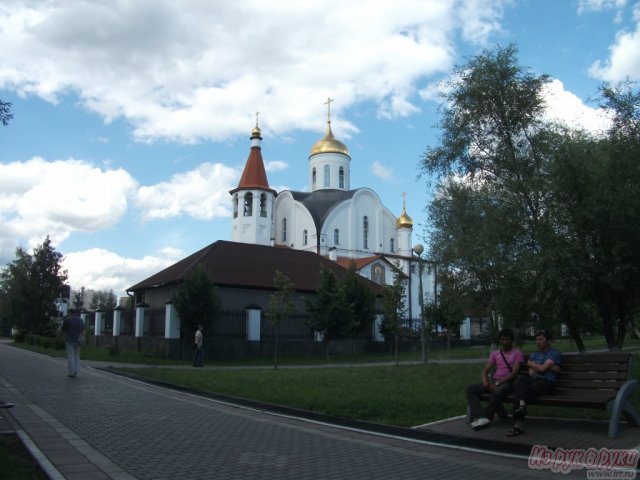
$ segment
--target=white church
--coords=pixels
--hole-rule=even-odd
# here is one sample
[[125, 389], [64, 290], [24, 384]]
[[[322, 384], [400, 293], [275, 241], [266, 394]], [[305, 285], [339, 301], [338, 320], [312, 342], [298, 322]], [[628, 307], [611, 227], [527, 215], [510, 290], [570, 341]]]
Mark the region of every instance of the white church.
[[231, 230], [231, 241], [314, 252], [347, 267], [354, 261], [359, 274], [379, 284], [393, 284], [395, 271], [401, 271], [406, 281], [406, 298], [407, 318], [420, 319], [420, 290], [425, 304], [437, 299], [436, 265], [422, 257], [422, 245], [412, 245], [413, 222], [407, 213], [404, 199], [402, 212], [397, 218], [391, 210], [384, 206], [376, 192], [366, 187], [351, 189], [351, 156], [346, 145], [334, 137], [331, 129], [330, 102], [329, 98], [326, 132], [311, 148], [308, 159], [308, 191], [276, 191], [269, 186], [261, 151], [261, 131], [257, 122], [251, 133], [251, 149], [238, 186], [231, 191], [233, 214]]

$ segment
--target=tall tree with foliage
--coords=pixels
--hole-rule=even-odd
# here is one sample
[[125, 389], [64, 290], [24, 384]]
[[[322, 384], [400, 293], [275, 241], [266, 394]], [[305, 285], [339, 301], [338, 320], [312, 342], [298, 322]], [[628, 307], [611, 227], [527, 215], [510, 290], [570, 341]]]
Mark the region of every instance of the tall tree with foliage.
[[445, 96], [439, 146], [428, 148], [421, 164], [423, 173], [434, 176], [440, 184], [429, 214], [434, 226], [431, 245], [432, 255], [440, 264], [444, 274], [457, 276], [467, 298], [484, 304], [486, 314], [494, 313], [511, 327], [523, 324], [558, 328], [560, 323], [565, 323], [579, 348], [583, 348], [581, 330], [601, 329], [611, 349], [621, 348], [630, 321], [638, 310], [640, 233], [633, 227], [640, 222], [639, 167], [640, 96], [627, 85], [602, 88], [603, 106], [612, 112], [613, 121], [611, 130], [598, 136], [548, 122], [544, 116], [543, 86], [550, 80], [546, 75], [536, 76], [517, 64], [515, 46], [484, 51], [456, 70]]
[[599, 319], [596, 330], [603, 333], [610, 349], [620, 349], [634, 314], [640, 311], [640, 233], [636, 227], [640, 222], [640, 94], [632, 89], [632, 84], [623, 84], [616, 87], [604, 86], [601, 91], [603, 106], [609, 110], [613, 119], [611, 129], [603, 136], [595, 136], [581, 132], [566, 133], [551, 170], [553, 196], [549, 209], [556, 219], [559, 234], [553, 249], [545, 249], [549, 271], [562, 268], [561, 275], [555, 276], [562, 308], [568, 318], [565, 322], [572, 330], [583, 328], [594, 330], [593, 312], [597, 312]]
[[173, 303], [180, 318], [182, 332], [188, 335], [194, 335], [199, 325], [203, 325], [204, 332], [212, 332], [214, 328], [214, 324], [218, 317], [222, 302], [209, 272], [202, 264], [198, 264], [190, 274], [179, 286], [173, 297]]
[[499, 304], [517, 294], [519, 299], [530, 298], [527, 302], [509, 302], [513, 305], [529, 305], [536, 297], [536, 283], [539, 267], [536, 263], [540, 237], [545, 230], [544, 206], [546, 195], [546, 164], [554, 144], [543, 120], [544, 108], [543, 88], [550, 78], [545, 75], [536, 76], [517, 64], [515, 45], [483, 52], [465, 64], [456, 68], [446, 91], [440, 126], [442, 133], [438, 146], [428, 148], [421, 164], [423, 173], [436, 176], [441, 182], [431, 213], [436, 232], [430, 245], [433, 257], [443, 265], [443, 273], [460, 275], [485, 303], [487, 313], [497, 311], [504, 317], [507, 304]]
[[55, 326], [51, 324], [51, 318], [57, 316], [56, 299], [60, 298], [65, 290], [65, 284], [67, 280], [67, 273], [61, 267], [62, 255], [54, 249], [48, 236], [43, 243], [34, 249], [33, 255], [19, 247], [16, 251], [16, 259], [5, 267], [0, 274], [0, 305], [4, 313], [17, 328], [27, 333], [47, 335], [55, 335]]
[[108, 312], [112, 311], [117, 305], [117, 299], [115, 295], [112, 290], [106, 291], [99, 291], [94, 292], [89, 308], [94, 310], [98, 310]]
[[275, 328], [274, 355], [274, 369], [278, 368], [278, 342], [279, 326], [282, 321], [290, 317], [295, 312], [295, 306], [293, 301], [294, 285], [288, 277], [280, 271], [276, 269], [274, 280], [274, 286], [277, 290], [270, 297], [268, 308], [268, 315], [269, 321]]
[[342, 300], [345, 306], [345, 314], [350, 315], [344, 321], [344, 326], [343, 333], [348, 336], [354, 337], [372, 325], [375, 320], [376, 310], [376, 300], [375, 296], [367, 284], [365, 279], [357, 273], [355, 263], [352, 263], [343, 279], [339, 283], [339, 289]]
[[380, 331], [387, 339], [391, 338], [393, 341], [393, 347], [397, 367], [399, 362], [398, 355], [398, 348], [399, 336], [401, 332], [406, 315], [405, 295], [406, 287], [404, 278], [399, 270], [395, 270], [393, 284], [384, 286], [384, 295], [382, 301], [382, 310], [383, 320], [380, 326]]

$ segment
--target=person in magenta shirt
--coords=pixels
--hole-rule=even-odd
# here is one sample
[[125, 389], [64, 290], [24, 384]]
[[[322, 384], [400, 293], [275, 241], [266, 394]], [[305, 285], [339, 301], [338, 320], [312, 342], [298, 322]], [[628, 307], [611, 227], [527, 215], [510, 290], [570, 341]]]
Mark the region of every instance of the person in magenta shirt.
[[[524, 354], [518, 349], [513, 347], [514, 335], [510, 329], [503, 329], [499, 334], [500, 349], [493, 351], [490, 355], [487, 363], [481, 373], [481, 382], [468, 385], [465, 390], [471, 416], [471, 425], [474, 430], [478, 430], [487, 427], [497, 413], [501, 416], [507, 416], [502, 403], [505, 397], [514, 390], [514, 381], [519, 372], [521, 365], [524, 361]], [[480, 393], [489, 392], [492, 396], [487, 406], [483, 410], [480, 398]], [[489, 375], [493, 370], [493, 375]]]

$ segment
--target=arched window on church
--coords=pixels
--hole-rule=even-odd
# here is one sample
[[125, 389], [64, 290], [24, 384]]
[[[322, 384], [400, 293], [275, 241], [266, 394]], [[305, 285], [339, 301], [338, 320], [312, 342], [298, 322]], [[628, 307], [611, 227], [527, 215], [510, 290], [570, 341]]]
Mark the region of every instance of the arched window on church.
[[282, 241], [285, 242], [287, 241], [287, 222], [286, 218], [283, 218], [282, 221]]
[[312, 169], [312, 189], [315, 189], [316, 187], [316, 169], [314, 166]]
[[238, 216], [238, 205], [239, 203], [238, 194], [236, 193], [233, 198], [233, 218], [237, 218]]
[[324, 186], [325, 188], [329, 188], [330, 186], [330, 167], [329, 165], [325, 165], [324, 168]]
[[345, 187], [344, 169], [345, 168], [341, 167], [339, 169], [339, 188], [344, 189]]
[[253, 196], [254, 195], [250, 192], [246, 192], [244, 196], [244, 217], [248, 217], [252, 216]]
[[267, 198], [265, 193], [260, 194], [260, 216], [266, 218], [267, 216]]
[[303, 244], [305, 247], [308, 243], [308, 232], [305, 228], [305, 230], [303, 230]]
[[368, 249], [368, 240], [369, 224], [368, 217], [364, 215], [363, 222], [363, 247], [364, 249]]
[[395, 252], [395, 240], [396, 239], [392, 238], [390, 240], [390, 252], [393, 253]]
[[383, 285], [385, 284], [385, 268], [381, 265], [377, 264], [373, 266], [372, 273], [372, 280], [376, 283]]
[[334, 245], [339, 245], [340, 242], [338, 241], [340, 240], [339, 229], [334, 229]]

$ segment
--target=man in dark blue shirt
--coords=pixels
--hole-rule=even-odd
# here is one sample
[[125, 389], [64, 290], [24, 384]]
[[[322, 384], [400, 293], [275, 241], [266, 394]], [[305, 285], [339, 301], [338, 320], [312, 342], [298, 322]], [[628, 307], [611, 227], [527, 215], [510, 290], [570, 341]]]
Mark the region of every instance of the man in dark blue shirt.
[[562, 359], [559, 351], [551, 347], [551, 333], [546, 330], [541, 330], [536, 333], [535, 339], [537, 350], [530, 355], [526, 365], [528, 369], [528, 376], [521, 375], [516, 379], [514, 388], [515, 392], [514, 410], [513, 417], [515, 421], [514, 427], [509, 430], [506, 436], [516, 436], [524, 433], [523, 427], [529, 401], [534, 398], [551, 392], [555, 385], [557, 374]]

